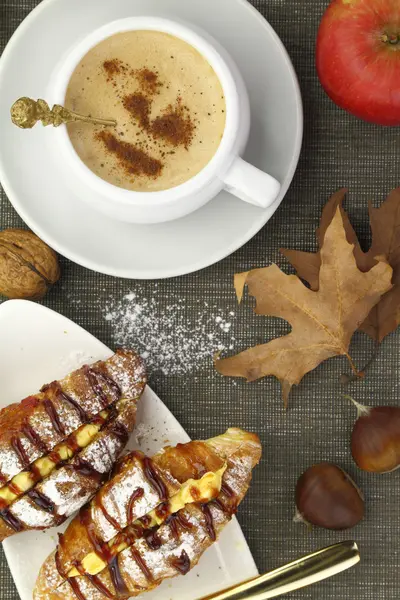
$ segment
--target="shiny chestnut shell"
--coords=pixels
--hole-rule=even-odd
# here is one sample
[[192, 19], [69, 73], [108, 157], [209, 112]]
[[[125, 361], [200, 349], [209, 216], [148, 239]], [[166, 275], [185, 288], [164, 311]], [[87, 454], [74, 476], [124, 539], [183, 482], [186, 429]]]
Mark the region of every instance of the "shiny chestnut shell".
[[369, 408], [362, 412], [354, 426], [351, 438], [351, 450], [354, 460], [359, 468], [366, 471], [378, 473], [382, 473], [392, 471], [400, 466], [400, 408], [387, 406]]
[[361, 492], [350, 477], [342, 469], [335, 465], [327, 462], [323, 462], [313, 466], [300, 476], [296, 486], [296, 504], [298, 512], [303, 520], [311, 524], [328, 529], [343, 530], [354, 527], [364, 516], [364, 502]]

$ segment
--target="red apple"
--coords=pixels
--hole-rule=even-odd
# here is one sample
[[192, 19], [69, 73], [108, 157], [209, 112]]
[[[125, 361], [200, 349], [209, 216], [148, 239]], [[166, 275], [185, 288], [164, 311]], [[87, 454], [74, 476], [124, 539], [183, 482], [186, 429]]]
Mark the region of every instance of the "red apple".
[[358, 117], [367, 121], [383, 125], [400, 125], [400, 0], [333, 0], [327, 9], [322, 19], [317, 37], [316, 59], [318, 75], [326, 92], [336, 104]]

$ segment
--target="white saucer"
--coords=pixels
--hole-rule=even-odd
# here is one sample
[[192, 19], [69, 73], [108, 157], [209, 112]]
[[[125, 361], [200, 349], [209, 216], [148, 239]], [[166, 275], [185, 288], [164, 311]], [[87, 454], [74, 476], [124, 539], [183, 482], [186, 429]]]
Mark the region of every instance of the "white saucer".
[[[300, 91], [291, 62], [279, 38], [262, 16], [245, 0], [78, 0], [44, 0], [22, 23], [7, 46], [0, 61], [0, 180], [11, 202], [27, 224], [52, 247], [71, 260], [96, 271], [121, 277], [144, 279], [165, 278], [189, 273], [215, 263], [239, 248], [256, 234], [277, 209], [289, 186], [296, 168], [301, 147], [303, 118]], [[37, 125], [32, 131], [21, 131], [11, 124], [9, 113], [12, 104], [19, 96], [45, 97], [51, 78], [61, 57], [74, 42], [105, 23], [120, 18], [144, 14], [177, 18], [196, 24], [218, 39], [232, 55], [241, 70], [249, 90], [252, 110], [252, 129], [245, 157], [252, 163], [276, 177], [282, 184], [281, 194], [272, 207], [262, 210], [244, 203], [225, 192], [196, 212], [180, 220], [156, 225], [126, 224], [111, 220], [91, 209], [80, 199], [85, 192], [68, 174], [64, 174], [52, 149], [52, 129]]]
[[[69, 372], [85, 363], [107, 358], [113, 353], [96, 338], [63, 316], [35, 303], [13, 299], [0, 305], [0, 361], [2, 365], [2, 382], [0, 392], [0, 408], [23, 398], [39, 389], [44, 382], [63, 377]], [[258, 572], [250, 551], [237, 520], [234, 518], [223, 531], [217, 543], [208, 549], [197, 565], [188, 575], [165, 581], [159, 588], [145, 595], [147, 600], [187, 600], [202, 597], [256, 576]], [[65, 525], [58, 529], [25, 532], [5, 540], [3, 546], [21, 600], [32, 600], [32, 592], [41, 565], [57, 544], [57, 533], [65, 529]], [[165, 405], [148, 386], [138, 406], [137, 424], [128, 444], [130, 449], [138, 448], [151, 456], [167, 443], [172, 445], [189, 440], [187, 434]]]

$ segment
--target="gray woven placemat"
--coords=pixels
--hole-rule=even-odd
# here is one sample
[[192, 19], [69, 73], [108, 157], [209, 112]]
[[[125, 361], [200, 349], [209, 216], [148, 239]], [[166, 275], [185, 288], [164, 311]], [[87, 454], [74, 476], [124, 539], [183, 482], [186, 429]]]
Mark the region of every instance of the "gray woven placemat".
[[[354, 416], [353, 410], [341, 397], [340, 374], [348, 368], [344, 360], [336, 359], [328, 362], [306, 377], [291, 396], [291, 410], [284, 415], [277, 380], [269, 378], [250, 385], [222, 378], [214, 373], [210, 360], [204, 360], [196, 370], [182, 375], [172, 375], [152, 368], [150, 384], [170, 408], [191, 436], [201, 438], [225, 429], [228, 425], [238, 425], [259, 432], [264, 445], [264, 459], [255, 476], [251, 492], [241, 508], [239, 519], [260, 571], [264, 571], [319, 547], [351, 537], [358, 541], [362, 552], [362, 566], [315, 587], [293, 594], [291, 598], [381, 600], [394, 600], [399, 597], [398, 584], [400, 517], [398, 493], [398, 474], [376, 477], [356, 472], [347, 446]], [[236, 339], [235, 348], [240, 349], [287, 331], [283, 322], [253, 317], [248, 303], [237, 310], [232, 285], [232, 273], [275, 261], [287, 268], [278, 253], [279, 246], [313, 250], [313, 235], [323, 204], [332, 192], [344, 185], [351, 190], [347, 206], [362, 241], [368, 245], [366, 202], [371, 198], [380, 202], [391, 189], [399, 185], [398, 130], [380, 128], [357, 121], [335, 107], [321, 91], [314, 69], [314, 42], [319, 21], [328, 0], [252, 0], [254, 4], [274, 27], [288, 49], [298, 74], [303, 94], [305, 113], [304, 147], [295, 179], [281, 207], [264, 229], [246, 246], [219, 264], [195, 274], [168, 281], [137, 283], [96, 274], [62, 259], [63, 278], [44, 301], [46, 305], [76, 321], [108, 345], [114, 344], [111, 322], [104, 319], [104, 307], [111, 298], [118, 299], [135, 289], [141, 298], [152, 299], [157, 288], [161, 313], [172, 299], [182, 298], [188, 318], [198, 316], [198, 303], [207, 300], [211, 316], [233, 312], [231, 333]], [[365, 521], [350, 533], [338, 533], [315, 530], [311, 532], [293, 522], [293, 490], [298, 475], [311, 464], [324, 459], [334, 461], [353, 474], [366, 494], [367, 514]], [[351, 391], [360, 400], [373, 404], [398, 402], [398, 358], [400, 335], [398, 331], [386, 340], [365, 381], [354, 384]], [[37, 4], [37, 0], [0, 0], [0, 44], [2, 48], [25, 15]], [[3, 555], [0, 559], [0, 599], [14, 600], [18, 598]], [[364, 335], [355, 335], [352, 353], [358, 365], [364, 364], [372, 352], [371, 343]], [[22, 225], [20, 220], [3, 193], [0, 204], [0, 228]]]

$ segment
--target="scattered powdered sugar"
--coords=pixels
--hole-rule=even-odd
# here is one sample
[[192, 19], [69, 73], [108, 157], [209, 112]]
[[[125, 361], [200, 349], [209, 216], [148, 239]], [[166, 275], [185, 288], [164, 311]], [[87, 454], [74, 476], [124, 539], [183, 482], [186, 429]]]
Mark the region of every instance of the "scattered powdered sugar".
[[220, 351], [231, 350], [235, 347], [235, 337], [231, 334], [232, 323], [236, 314], [232, 311], [225, 311], [204, 301], [199, 301], [189, 306], [184, 299], [169, 301], [164, 294], [159, 296], [156, 287], [151, 297], [145, 297], [139, 287], [138, 290], [130, 292], [120, 300], [111, 299], [103, 310], [103, 317], [111, 324], [115, 345], [134, 348], [140, 352], [148, 368], [154, 371], [160, 371], [166, 375], [182, 375], [199, 369], [205, 362], [211, 361], [214, 354]]
[[90, 354], [81, 350], [73, 350], [67, 355], [61, 357], [60, 361], [63, 367], [65, 367], [65, 374], [68, 375], [69, 373], [78, 369], [84, 365], [93, 363], [93, 356]]
[[145, 442], [150, 435], [151, 435], [154, 430], [154, 427], [148, 424], [141, 422], [142, 423], [137, 423], [134, 430], [133, 436], [136, 442], [139, 446], [144, 442]]

